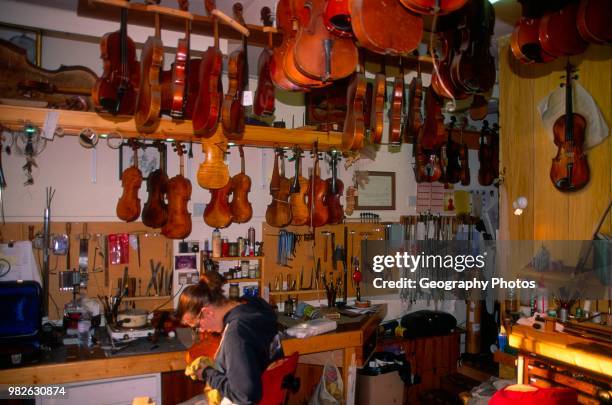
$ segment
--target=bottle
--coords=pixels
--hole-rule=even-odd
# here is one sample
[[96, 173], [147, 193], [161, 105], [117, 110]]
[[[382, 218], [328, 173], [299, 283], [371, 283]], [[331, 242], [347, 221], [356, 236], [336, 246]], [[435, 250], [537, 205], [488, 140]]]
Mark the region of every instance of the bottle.
[[90, 333], [91, 325], [91, 317], [89, 311], [85, 311], [82, 315], [78, 322], [78, 342], [79, 346], [84, 347], [91, 347], [91, 337]]
[[505, 329], [503, 325], [500, 327], [500, 331], [498, 335], [498, 345], [500, 352], [504, 352], [506, 347], [508, 343], [508, 337]]
[[212, 234], [212, 257], [217, 258], [221, 257], [221, 234], [218, 228], [215, 228], [215, 229]]
[[235, 300], [239, 299], [240, 292], [239, 288], [239, 284], [235, 283], [231, 283], [229, 289], [229, 299], [231, 299]]

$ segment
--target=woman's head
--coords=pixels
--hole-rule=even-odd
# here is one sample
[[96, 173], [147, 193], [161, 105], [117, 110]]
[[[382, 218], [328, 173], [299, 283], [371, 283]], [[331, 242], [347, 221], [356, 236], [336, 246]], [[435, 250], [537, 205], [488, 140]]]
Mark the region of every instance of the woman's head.
[[207, 272], [201, 276], [200, 280], [197, 284], [186, 287], [179, 297], [178, 306], [176, 312], [176, 316], [183, 323], [192, 327], [200, 327], [205, 330], [216, 332], [220, 332], [223, 327], [223, 319], [219, 315], [217, 310], [230, 301], [223, 293], [223, 288], [224, 279], [218, 272]]

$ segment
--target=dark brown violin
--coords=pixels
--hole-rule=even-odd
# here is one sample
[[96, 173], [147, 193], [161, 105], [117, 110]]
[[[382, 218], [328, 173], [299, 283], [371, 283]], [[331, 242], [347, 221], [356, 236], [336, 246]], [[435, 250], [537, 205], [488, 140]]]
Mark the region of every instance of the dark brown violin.
[[398, 55], [406, 54], [416, 49], [421, 41], [423, 32], [423, 20], [421, 16], [414, 14], [402, 6], [399, 1], [391, 1], [383, 3], [379, 0], [349, 0], [349, 9], [351, 13], [351, 23], [355, 37], [360, 46], [364, 47], [371, 51], [385, 55], [389, 54]]
[[490, 186], [496, 177], [497, 177], [493, 170], [493, 164], [494, 154], [492, 142], [492, 134], [487, 120], [484, 119], [480, 134], [480, 142], [478, 155], [479, 159], [478, 181], [481, 186]]
[[328, 190], [325, 197], [325, 200], [328, 206], [329, 216], [327, 223], [332, 225], [342, 223], [344, 219], [344, 209], [340, 201], [342, 195], [344, 190], [344, 185], [342, 181], [337, 178], [337, 163], [339, 159], [339, 152], [334, 150], [330, 152], [332, 177], [326, 180], [328, 186]]
[[441, 110], [441, 102], [433, 91], [432, 87], [429, 87], [426, 93], [425, 102], [425, 119], [422, 128], [423, 132], [422, 141], [422, 147], [426, 150], [438, 151], [446, 140], [445, 132], [444, 119]]
[[420, 129], [423, 124], [423, 118], [421, 110], [423, 96], [421, 70], [420, 62], [418, 62], [417, 69], [417, 76], [413, 78], [409, 85], [408, 121], [406, 126], [404, 128], [404, 136], [405, 142], [411, 142], [415, 143]]
[[397, 145], [401, 144], [402, 132], [402, 114], [404, 106], [404, 72], [402, 63], [400, 57], [400, 63], [399, 76], [394, 79], [393, 91], [391, 99], [391, 105], [389, 113], [389, 143], [393, 145]]
[[451, 116], [447, 131], [448, 132], [446, 145], [442, 146], [443, 151], [441, 151], [443, 163], [442, 169], [443, 173], [443, 181], [446, 183], [453, 184], [458, 183], [461, 179], [461, 172], [460, 153], [461, 145], [452, 140], [452, 135], [456, 122], [456, 117]]
[[136, 105], [134, 119], [138, 132], [151, 133], [155, 131], [159, 123], [161, 104], [161, 71], [163, 64], [164, 49], [160, 33], [159, 16], [156, 12], [155, 17], [155, 36], [149, 36], [144, 45], [141, 56], [141, 73], [139, 90]]
[[122, 196], [119, 199], [116, 208], [116, 213], [118, 218], [127, 222], [131, 222], [137, 219], [140, 215], [141, 209], [140, 201], [138, 194], [143, 179], [142, 174], [138, 167], [138, 156], [137, 152], [139, 145], [135, 142], [131, 142], [131, 146], [134, 154], [133, 161], [133, 165], [125, 170], [122, 174], [121, 178], [123, 190]]
[[301, 163], [302, 154], [300, 148], [294, 148], [295, 173], [290, 191], [290, 203], [292, 216], [291, 225], [306, 225], [310, 217], [310, 209], [306, 199], [309, 196], [310, 186], [308, 179], [302, 176]]
[[310, 180], [310, 213], [311, 211], [310, 223], [311, 227], [319, 227], [327, 224], [329, 219], [329, 209], [327, 204], [326, 197], [328, 190], [328, 183], [324, 180], [321, 179], [319, 171], [319, 159], [316, 147], [314, 150], [315, 162]]
[[365, 119], [364, 108], [366, 101], [366, 96], [367, 82], [364, 73], [358, 70], [354, 75], [347, 89], [347, 101], [348, 105], [343, 129], [342, 142], [342, 146], [343, 150], [358, 150], [363, 147], [365, 132]]
[[218, 189], [227, 185], [230, 180], [229, 170], [227, 165], [224, 160], [227, 144], [224, 142], [214, 142], [210, 140], [202, 140], [202, 150], [205, 158], [204, 162], [200, 164], [197, 175], [198, 184], [203, 188], [208, 189]]
[[[268, 46], [263, 49], [258, 60], [258, 82], [255, 94], [253, 108], [253, 114], [260, 116], [269, 116], [273, 114], [275, 109], [275, 89], [270, 74], [270, 65], [273, 55], [272, 32], [268, 31]], [[271, 18], [271, 12], [269, 7], [263, 7], [261, 11], [261, 16], [264, 26], [264, 30], [271, 27], [272, 23]]]
[[[168, 216], [168, 208], [166, 202], [166, 195], [168, 187], [168, 177], [161, 166], [149, 174], [147, 181], [147, 186], [148, 198], [143, 207], [142, 214], [142, 221], [144, 225], [153, 228], [160, 228], [167, 222]], [[157, 146], [160, 153], [160, 163], [166, 146], [161, 142], [157, 141]]]
[[212, 16], [214, 29], [214, 46], [208, 48], [204, 53], [200, 64], [198, 81], [199, 85], [198, 94], [195, 100], [192, 116], [194, 135], [209, 138], [216, 132], [223, 98], [223, 90], [221, 81], [222, 65], [223, 56], [219, 49], [218, 19], [213, 13], [216, 7], [214, 0], [205, 0], [205, 5], [208, 13]]
[[372, 100], [372, 108], [370, 122], [371, 126], [370, 141], [374, 144], [380, 144], [382, 140], [382, 136], [384, 123], [384, 109], [386, 98], [386, 83], [385, 62], [383, 58], [380, 72], [375, 75]]
[[[184, 111], [188, 92], [187, 89], [189, 77], [189, 70], [193, 66], [189, 66], [190, 60], [190, 40], [191, 22], [187, 18], [185, 21], [185, 38], [179, 38], [175, 55], [175, 59], [171, 67], [171, 74], [167, 79], [162, 72], [163, 81], [162, 79], [162, 111], [168, 111], [172, 118], [181, 119], [185, 116]], [[182, 11], [188, 11], [188, 1], [179, 1], [179, 5]], [[166, 95], [165, 93], [165, 86], [169, 87]]]
[[514, 56], [522, 63], [539, 63], [553, 61], [555, 57], [546, 53], [542, 48], [539, 38], [539, 30], [541, 18], [544, 11], [542, 7], [546, 5], [544, 2], [531, 0], [521, 0], [522, 10], [522, 15], [516, 24], [510, 39], [510, 48]]
[[415, 179], [417, 183], [426, 182], [432, 182], [440, 180], [443, 173], [439, 158], [436, 153], [427, 152], [423, 149], [422, 144], [423, 135], [424, 131], [424, 127], [422, 127], [417, 136], [414, 149], [415, 159], [415, 164], [414, 168], [415, 174]]
[[251, 180], [249, 176], [245, 174], [245, 163], [243, 147], [241, 144], [239, 150], [241, 162], [241, 172], [233, 176], [230, 182], [231, 186], [232, 200], [230, 203], [230, 208], [233, 222], [238, 223], [243, 223], [247, 222], [251, 219], [253, 212], [252, 206], [248, 199], [248, 195], [251, 188]]
[[461, 142], [459, 148], [460, 172], [460, 181], [463, 186], [466, 186], [470, 184], [471, 180], [469, 164], [469, 152], [468, 147], [463, 138], [463, 134], [468, 122], [466, 117], [460, 129], [460, 136]]
[[450, 13], [461, 8], [468, 0], [399, 0], [406, 7], [416, 13], [423, 14], [436, 14], [441, 15]]
[[573, 112], [572, 91], [572, 80], [577, 78], [574, 74], [573, 66], [568, 62], [566, 66], [565, 82], [566, 94], [566, 109], [565, 114], [557, 119], [553, 125], [554, 139], [555, 144], [558, 148], [557, 155], [553, 158], [550, 173], [550, 178], [556, 188], [561, 191], [566, 192], [573, 192], [581, 189], [589, 182], [590, 176], [590, 172], [586, 156], [583, 149], [586, 125], [587, 125], [585, 118], [581, 115]]
[[[245, 126], [245, 108], [243, 105], [243, 93], [248, 84], [248, 67], [247, 44], [246, 36], [243, 36], [243, 45], [241, 49], [232, 52], [229, 57], [228, 66], [228, 90], [223, 99], [221, 116], [223, 131], [227, 138], [233, 140], [237, 140], [243, 137]], [[234, 17], [240, 24], [245, 25], [242, 15], [243, 7], [241, 3], [235, 3], [233, 7]]]
[[272, 199], [266, 210], [265, 217], [268, 224], [274, 227], [283, 227], [290, 223], [292, 218], [290, 206], [288, 200], [291, 187], [291, 181], [284, 177], [284, 173], [279, 173], [279, 160], [282, 156], [282, 151], [277, 151], [275, 157], [273, 171], [270, 186], [270, 192]]
[[584, 0], [580, 2], [577, 18], [577, 27], [580, 34], [583, 39], [588, 42], [604, 44], [607, 43], [612, 43], [612, 26], [609, 21], [612, 15], [612, 2], [605, 0]]
[[297, 34], [293, 50], [293, 56], [297, 69], [303, 74], [312, 79], [324, 82], [337, 80], [348, 76], [353, 73], [358, 63], [358, 55], [356, 46], [351, 39], [333, 36], [326, 28], [323, 19], [326, 2], [325, 0], [305, 0], [304, 9], [300, 11], [304, 16]]
[[580, 35], [577, 25], [577, 19], [579, 2], [571, 2], [560, 10], [546, 12], [540, 21], [539, 32], [539, 38], [541, 45], [545, 52], [555, 57], [568, 56], [580, 54], [586, 50], [588, 43]]
[[227, 185], [219, 189], [209, 190], [211, 195], [211, 200], [207, 205], [204, 212], [204, 222], [209, 226], [213, 228], [224, 228], [228, 226], [232, 223], [232, 213], [229, 202], [229, 198], [232, 188], [231, 181]]
[[168, 183], [167, 200], [168, 198], [168, 220], [161, 230], [162, 234], [171, 239], [183, 239], [190, 235], [192, 228], [191, 214], [188, 210], [188, 203], [191, 197], [192, 189], [191, 183], [188, 179], [184, 177], [184, 146], [179, 142], [174, 142], [173, 145], [180, 159], [179, 174], [170, 179]]
[[131, 115], [135, 110], [138, 91], [140, 72], [140, 66], [137, 61], [134, 42], [127, 36], [127, 8], [121, 7], [121, 23], [119, 31], [105, 34], [100, 43], [101, 57], [105, 70], [92, 90], [92, 97], [94, 104], [114, 115], [118, 114]]

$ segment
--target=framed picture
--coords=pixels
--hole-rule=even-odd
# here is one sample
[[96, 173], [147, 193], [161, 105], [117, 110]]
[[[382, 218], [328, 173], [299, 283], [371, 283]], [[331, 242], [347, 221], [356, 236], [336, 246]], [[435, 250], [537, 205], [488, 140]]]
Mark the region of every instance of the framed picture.
[[[167, 171], [167, 161], [166, 146], [165, 142], [157, 141], [137, 141], [138, 147], [138, 167], [142, 173], [144, 181], [146, 180], [151, 172], [161, 167], [165, 171]], [[121, 181], [121, 176], [124, 170], [133, 165], [134, 154], [130, 143], [124, 142], [119, 149], [119, 178]]]
[[368, 182], [359, 183], [355, 207], [356, 210], [395, 210], [396, 189], [395, 188], [395, 172], [390, 172], [368, 171], [366, 172], [356, 172], [357, 177], [368, 178]]

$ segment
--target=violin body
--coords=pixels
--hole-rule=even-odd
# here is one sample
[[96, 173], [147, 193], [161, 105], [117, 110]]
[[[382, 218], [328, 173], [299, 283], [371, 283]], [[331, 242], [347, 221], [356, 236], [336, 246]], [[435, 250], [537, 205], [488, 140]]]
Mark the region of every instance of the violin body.
[[223, 100], [222, 109], [222, 121], [223, 131], [228, 139], [241, 139], [244, 133], [245, 125], [245, 110], [242, 104], [242, 99], [244, 84], [244, 50], [236, 50], [229, 55], [228, 72], [229, 81], [228, 90]]
[[[423, 14], [434, 14], [436, 6], [436, 0], [400, 0], [401, 3], [407, 8], [411, 10], [416, 13]], [[447, 14], [459, 9], [464, 6], [467, 0], [439, 0], [439, 6], [438, 15]]]
[[230, 181], [231, 187], [232, 201], [230, 202], [230, 206], [232, 221], [236, 223], [243, 223], [247, 222], [251, 219], [253, 211], [252, 206], [248, 199], [248, 194], [251, 188], [251, 180], [249, 176], [245, 174], [244, 163], [244, 152], [241, 145], [240, 147], [241, 165], [241, 172], [233, 176]]
[[195, 102], [192, 115], [192, 122], [194, 135], [207, 138], [212, 136], [216, 131], [220, 114], [223, 92], [221, 80], [222, 64], [223, 54], [215, 47], [209, 47], [203, 55], [200, 65], [198, 81], [199, 85], [199, 90]]
[[147, 184], [148, 198], [143, 207], [142, 214], [142, 221], [144, 225], [153, 228], [161, 228], [167, 222], [168, 216], [168, 208], [165, 200], [165, 196], [167, 192], [169, 180], [165, 172], [161, 169], [157, 169], [150, 174], [147, 179]]
[[589, 44], [581, 37], [576, 24], [579, 4], [576, 2], [571, 2], [561, 10], [545, 13], [541, 20], [539, 28], [539, 38], [541, 45], [545, 52], [555, 57], [569, 56], [583, 53]]
[[204, 162], [200, 164], [197, 175], [198, 184], [203, 188], [212, 190], [221, 188], [227, 185], [230, 180], [229, 170], [224, 161], [225, 148], [215, 143], [203, 141], [202, 144], [202, 148], [205, 158]]
[[380, 144], [382, 140], [382, 136], [384, 123], [384, 108], [386, 97], [386, 76], [382, 73], [377, 73], [374, 82], [371, 117], [370, 121], [371, 125], [371, 142], [375, 144]]
[[92, 90], [92, 99], [94, 104], [113, 114], [128, 115], [134, 114], [140, 78], [140, 65], [136, 59], [135, 44], [125, 33], [125, 60], [123, 70], [122, 69], [122, 35], [121, 31], [104, 34], [100, 44], [101, 56], [103, 63], [104, 71]]
[[341, 197], [344, 191], [344, 185], [341, 179], [335, 179], [335, 193], [332, 188], [333, 179], [326, 179], [328, 190], [325, 199], [327, 203], [329, 213], [328, 218], [327, 224], [331, 224], [330, 225], [342, 223], [344, 219], [344, 208], [341, 202]]
[[200, 74], [200, 68], [202, 63], [202, 59], [197, 59], [193, 58], [188, 61], [186, 65], [187, 78], [184, 97], [183, 118], [186, 119], [192, 119], [197, 98], [198, 98], [200, 86], [199, 78]]
[[346, 77], [353, 73], [357, 65], [358, 59], [357, 49], [351, 39], [333, 36], [325, 27], [323, 20], [326, 0], [308, 0], [305, 5], [304, 15], [307, 15], [301, 22], [293, 48], [293, 59], [298, 70], [307, 77], [315, 80], [324, 82], [336, 80]]
[[422, 81], [420, 75], [417, 75], [417, 77], [413, 78], [409, 85], [409, 89], [408, 122], [405, 128], [405, 141], [407, 142], [411, 141], [415, 142], [421, 127], [423, 124], [423, 119], [421, 110], [422, 100]]
[[356, 72], [347, 89], [347, 103], [348, 103], [343, 130], [342, 141], [342, 146], [343, 150], [358, 150], [363, 147], [365, 131], [365, 117], [364, 110], [367, 85], [365, 75], [360, 72]]
[[349, 0], [349, 7], [353, 32], [358, 43], [369, 50], [381, 54], [406, 54], [416, 49], [422, 38], [423, 30], [423, 20], [421, 16], [414, 14], [402, 6], [399, 1], [361, 0]]
[[292, 219], [292, 214], [290, 205], [288, 201], [291, 187], [291, 182], [279, 173], [278, 159], [279, 158], [278, 153], [275, 158], [271, 182], [270, 183], [270, 192], [272, 199], [266, 210], [265, 217], [268, 224], [274, 227], [282, 227], [290, 223]]
[[422, 128], [417, 138], [415, 149], [415, 179], [417, 183], [426, 182], [434, 182], [439, 180], [442, 178], [443, 172], [440, 162], [440, 160], [436, 153], [429, 151], [427, 152], [423, 150], [422, 145], [423, 133], [424, 129]]
[[140, 201], [138, 194], [143, 179], [141, 171], [136, 166], [131, 166], [124, 171], [121, 176], [123, 191], [122, 195], [119, 199], [116, 208], [117, 217], [122, 220], [127, 222], [131, 222], [137, 219], [140, 215], [141, 209]]
[[159, 117], [161, 106], [161, 85], [160, 76], [163, 65], [164, 48], [161, 40], [154, 36], [150, 36], [145, 43], [141, 56], [141, 68], [140, 85], [137, 100], [134, 118], [136, 126], [139, 132], [148, 133], [154, 132], [159, 122]]
[[[555, 144], [558, 148], [557, 155], [552, 160], [552, 166], [550, 172], [550, 178], [554, 185], [558, 190], [567, 192], [580, 190], [589, 182], [590, 176], [590, 172], [586, 156], [583, 151], [584, 135], [586, 127], [586, 121], [583, 116], [573, 113], [572, 118], [570, 123], [571, 129], [567, 127], [567, 119], [565, 115], [558, 118], [553, 125], [554, 139]], [[573, 132], [571, 141], [566, 140], [566, 131], [569, 130]]]
[[401, 144], [402, 132], [402, 112], [404, 100], [404, 76], [402, 71], [401, 76], [394, 78], [394, 84], [391, 104], [389, 124], [389, 143], [395, 145]]
[[583, 39], [588, 42], [604, 44], [607, 43], [612, 43], [612, 25], [609, 23], [612, 16], [612, 3], [607, 0], [584, 0], [580, 2], [577, 17], [577, 27], [580, 34]]
[[271, 70], [270, 66], [273, 56], [273, 51], [268, 48], [264, 48], [258, 59], [258, 83], [254, 98], [253, 113], [259, 116], [268, 116], [273, 115], [275, 108], [275, 93], [274, 84], [270, 75]]
[[438, 100], [431, 87], [429, 87], [425, 99], [425, 119], [422, 128], [422, 138], [421, 145], [424, 150], [438, 151], [439, 149], [446, 140], [445, 134], [445, 130], [441, 108], [440, 101]]
[[307, 225], [310, 217], [310, 210], [307, 202], [307, 198], [310, 194], [310, 183], [308, 179], [300, 175], [299, 175], [297, 180], [299, 185], [299, 192], [291, 193], [290, 198], [291, 213], [292, 213], [291, 225]]
[[232, 213], [229, 202], [229, 195], [232, 189], [232, 185], [231, 182], [219, 189], [210, 190], [211, 196], [210, 202], [208, 203], [204, 212], [204, 222], [209, 226], [213, 228], [224, 228], [230, 225], [232, 221]]
[[192, 189], [191, 182], [182, 175], [178, 174], [170, 179], [168, 183], [168, 190], [167, 194], [168, 204], [168, 219], [166, 223], [162, 228], [162, 234], [171, 239], [184, 239], [191, 233], [192, 227], [191, 215], [188, 210], [187, 205], [191, 197]]
[[555, 57], [545, 52], [542, 47], [539, 37], [540, 23], [543, 12], [542, 3], [531, 0], [522, 0], [522, 15], [516, 24], [510, 39], [510, 48], [514, 56], [522, 63], [528, 64], [531, 63], [544, 63], [552, 61]]
[[205, 332], [200, 332], [199, 337], [199, 341], [193, 344], [186, 353], [186, 363], [189, 364], [195, 360], [199, 357], [204, 356], [214, 360], [217, 351], [220, 345], [221, 340], [221, 336], [220, 334]]
[[179, 119], [183, 117], [184, 111], [186, 91], [187, 73], [187, 67], [189, 56], [189, 42], [187, 38], [180, 38], [178, 42], [175, 59], [171, 69], [172, 73], [171, 80], [172, 85], [171, 94], [172, 99], [171, 103], [170, 114], [173, 118]]
[[334, 35], [340, 37], [345, 37], [349, 38], [353, 36], [352, 32], [351, 17], [349, 7], [349, 0], [328, 0], [323, 16], [323, 21], [327, 30], [328, 30]]
[[310, 180], [311, 210], [310, 226], [315, 227], [319, 227], [327, 224], [329, 220], [329, 210], [326, 199], [328, 192], [328, 183], [320, 178], [318, 156], [317, 156], [312, 174]]
[[468, 148], [466, 144], [462, 144], [459, 149], [460, 171], [460, 180], [461, 184], [465, 186], [469, 185], [471, 181], [469, 165], [469, 161]]
[[455, 184], [461, 181], [461, 172], [460, 153], [461, 145], [452, 140], [453, 123], [450, 123], [448, 130], [448, 138], [444, 150], [447, 162], [443, 171], [444, 173], [444, 180], [446, 183]]

